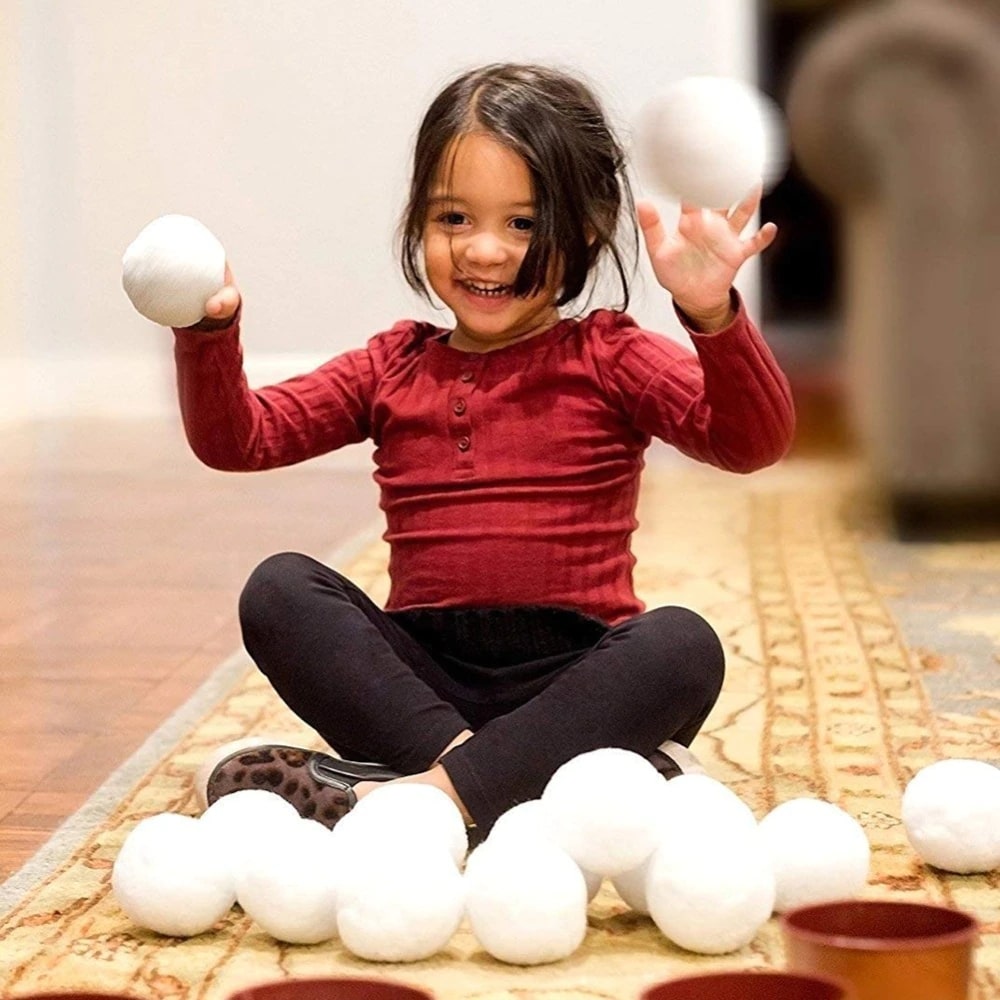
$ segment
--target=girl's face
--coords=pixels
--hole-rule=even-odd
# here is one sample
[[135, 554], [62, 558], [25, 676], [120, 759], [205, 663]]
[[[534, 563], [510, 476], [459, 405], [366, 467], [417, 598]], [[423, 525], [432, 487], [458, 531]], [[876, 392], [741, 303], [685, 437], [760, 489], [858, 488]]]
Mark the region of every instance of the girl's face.
[[434, 292], [456, 316], [456, 327], [448, 343], [463, 350], [485, 353], [541, 333], [560, 320], [555, 304], [559, 289], [556, 274], [543, 289], [529, 297], [514, 297], [512, 287], [531, 238], [535, 211], [530, 173], [522, 157], [484, 133], [469, 133], [454, 140], [442, 156], [430, 194], [423, 238], [424, 262], [427, 278]]

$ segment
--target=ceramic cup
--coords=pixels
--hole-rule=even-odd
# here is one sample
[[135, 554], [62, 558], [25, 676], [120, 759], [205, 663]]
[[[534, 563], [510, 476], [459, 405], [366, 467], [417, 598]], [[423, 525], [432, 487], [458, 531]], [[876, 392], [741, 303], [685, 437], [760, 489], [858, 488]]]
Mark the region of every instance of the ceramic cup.
[[344, 977], [340, 978], [310, 978], [279, 980], [249, 987], [230, 995], [229, 1000], [433, 1000], [432, 995], [422, 989], [389, 979]]
[[840, 984], [828, 977], [769, 970], [741, 970], [697, 975], [653, 984], [641, 993], [641, 1000], [855, 1000], [854, 994], [844, 984]]
[[803, 907], [785, 914], [781, 920], [788, 969], [801, 972], [827, 974], [852, 984], [859, 1000], [967, 1000], [970, 996], [974, 947], [978, 938], [976, 919], [961, 911], [940, 906], [896, 901], [850, 900]]

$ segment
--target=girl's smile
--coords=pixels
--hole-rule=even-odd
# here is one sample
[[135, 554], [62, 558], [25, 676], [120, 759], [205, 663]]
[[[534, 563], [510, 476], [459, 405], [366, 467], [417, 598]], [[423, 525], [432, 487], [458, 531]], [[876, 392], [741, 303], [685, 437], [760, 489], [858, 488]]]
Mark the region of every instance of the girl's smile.
[[456, 317], [456, 327], [448, 342], [458, 349], [476, 352], [491, 351], [544, 332], [560, 320], [555, 304], [559, 284], [553, 279], [541, 291], [525, 296], [514, 296], [514, 283], [531, 240], [535, 211], [532, 182], [527, 165], [520, 156], [485, 133], [470, 133], [453, 140], [442, 158], [432, 190], [423, 240], [424, 262], [429, 285]]

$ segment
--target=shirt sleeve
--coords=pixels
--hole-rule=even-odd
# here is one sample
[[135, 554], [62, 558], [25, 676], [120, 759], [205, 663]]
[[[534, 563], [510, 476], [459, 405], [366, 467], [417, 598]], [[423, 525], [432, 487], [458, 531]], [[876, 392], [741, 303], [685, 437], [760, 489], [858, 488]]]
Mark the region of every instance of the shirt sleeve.
[[217, 330], [175, 329], [175, 356], [180, 407], [186, 436], [195, 454], [211, 468], [228, 471], [255, 471], [291, 465], [369, 437], [370, 402], [375, 382], [374, 364], [369, 349], [352, 350], [333, 359], [314, 371], [265, 388], [251, 390], [244, 375], [238, 312], [231, 323]]
[[795, 418], [790, 386], [772, 353], [748, 315], [742, 299], [736, 296], [736, 316], [727, 328], [710, 334], [691, 330], [681, 312], [677, 313], [691, 335], [694, 351], [666, 337], [635, 329], [630, 336], [624, 337], [614, 358], [615, 380], [637, 429], [663, 440], [690, 457], [730, 471], [748, 473], [774, 463], [786, 454], [794, 437]]

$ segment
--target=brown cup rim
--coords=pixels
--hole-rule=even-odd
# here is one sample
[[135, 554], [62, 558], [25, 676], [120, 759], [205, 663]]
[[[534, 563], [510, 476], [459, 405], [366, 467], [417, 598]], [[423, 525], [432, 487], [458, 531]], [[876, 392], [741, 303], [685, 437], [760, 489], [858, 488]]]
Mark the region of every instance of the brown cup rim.
[[[894, 900], [869, 899], [865, 900], [840, 900], [802, 906], [782, 914], [780, 924], [784, 935], [828, 946], [863, 951], [911, 951], [960, 944], [975, 938], [978, 932], [978, 920], [968, 912], [960, 909], [936, 904]], [[912, 912], [918, 909], [938, 913], [946, 913], [961, 920], [965, 925], [952, 931], [929, 934], [895, 937], [875, 935], [868, 936], [818, 931], [798, 923], [802, 918], [822, 910], [848, 907], [863, 909], [889, 908], [901, 911], [907, 908]]]
[[266, 980], [252, 983], [228, 993], [228, 1000], [259, 1000], [271, 991], [277, 992], [284, 988], [305, 991], [338, 985], [350, 984], [351, 988], [367, 986], [375, 990], [399, 990], [410, 995], [411, 1000], [433, 1000], [434, 994], [429, 990], [417, 984], [392, 977], [382, 977], [374, 975], [351, 976], [347, 975], [317, 975]]
[[709, 983], [734, 977], [740, 979], [755, 977], [764, 980], [772, 979], [791, 980], [830, 987], [841, 992], [844, 1000], [853, 1000], [855, 994], [851, 985], [845, 980], [826, 973], [773, 967], [726, 969], [681, 976], [666, 980], [660, 980], [649, 983], [639, 994], [639, 1000], [649, 1000], [657, 989], [677, 983], [696, 984], [702, 982]]

